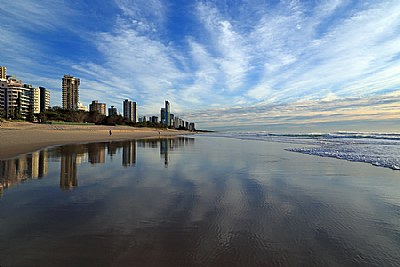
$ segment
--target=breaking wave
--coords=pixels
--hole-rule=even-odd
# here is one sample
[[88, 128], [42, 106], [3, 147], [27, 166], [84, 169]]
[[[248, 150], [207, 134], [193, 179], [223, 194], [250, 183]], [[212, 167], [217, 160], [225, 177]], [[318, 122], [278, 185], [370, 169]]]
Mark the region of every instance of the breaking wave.
[[299, 144], [308, 145], [300, 148], [289, 148], [285, 150], [289, 151], [324, 157], [329, 157], [357, 162], [365, 162], [377, 166], [389, 168], [395, 170], [400, 170], [400, 133], [382, 133], [360, 132], [345, 132], [323, 133], [282, 133], [260, 132], [237, 132], [233, 133], [217, 134], [219, 136], [234, 138], [253, 140], [260, 140], [276, 142]]

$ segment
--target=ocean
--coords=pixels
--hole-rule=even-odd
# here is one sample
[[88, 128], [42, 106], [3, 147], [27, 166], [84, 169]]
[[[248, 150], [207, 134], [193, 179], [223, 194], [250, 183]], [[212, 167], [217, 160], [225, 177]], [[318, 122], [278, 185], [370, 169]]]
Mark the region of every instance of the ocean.
[[213, 136], [227, 137], [232, 138], [251, 140], [256, 140], [285, 143], [299, 144], [306, 145], [303, 147], [292, 148], [288, 147], [287, 150], [311, 155], [334, 158], [351, 161], [368, 163], [377, 166], [388, 168], [395, 170], [400, 170], [400, 133], [353, 132], [314, 133], [274, 133], [263, 131], [257, 132], [240, 132], [218, 133], [213, 134]]
[[243, 133], [216, 133], [169, 139], [155, 139], [68, 145], [48, 148], [0, 162], [0, 266], [274, 266], [400, 266], [400, 174], [396, 158], [398, 134], [343, 133], [319, 134], [278, 134], [263, 132]]

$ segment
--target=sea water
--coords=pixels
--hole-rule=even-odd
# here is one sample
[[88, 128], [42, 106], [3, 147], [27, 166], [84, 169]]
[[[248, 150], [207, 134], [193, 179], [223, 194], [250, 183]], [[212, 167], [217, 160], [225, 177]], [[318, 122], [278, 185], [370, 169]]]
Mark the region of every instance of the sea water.
[[143, 140], [70, 145], [45, 149], [0, 162], [0, 266], [250, 266], [400, 266], [400, 172], [367, 164], [291, 152], [284, 149], [321, 145], [329, 137], [276, 137], [286, 141], [303, 139], [301, 144], [265, 141], [265, 136], [259, 136], [262, 140], [242, 140], [235, 138], [198, 136], [169, 139]]
[[268, 141], [285, 143], [302, 144], [307, 146], [292, 148], [288, 146], [287, 150], [290, 151], [325, 157], [331, 157], [351, 161], [369, 163], [376, 166], [384, 167], [396, 170], [400, 170], [400, 133], [379, 133], [357, 132], [312, 133], [282, 133], [260, 132], [233, 132], [231, 133], [218, 133], [213, 136], [220, 136], [243, 139]]

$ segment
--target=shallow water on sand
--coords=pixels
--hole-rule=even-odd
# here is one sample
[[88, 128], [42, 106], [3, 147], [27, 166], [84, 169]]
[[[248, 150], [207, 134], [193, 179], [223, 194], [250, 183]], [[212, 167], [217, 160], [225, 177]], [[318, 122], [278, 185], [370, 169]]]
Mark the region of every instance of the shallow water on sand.
[[285, 151], [287, 144], [199, 136], [194, 138], [185, 138], [69, 145], [48, 149], [0, 162], [0, 266], [322, 266], [400, 266], [400, 172], [360, 163], [348, 162], [330, 158], [322, 158]]

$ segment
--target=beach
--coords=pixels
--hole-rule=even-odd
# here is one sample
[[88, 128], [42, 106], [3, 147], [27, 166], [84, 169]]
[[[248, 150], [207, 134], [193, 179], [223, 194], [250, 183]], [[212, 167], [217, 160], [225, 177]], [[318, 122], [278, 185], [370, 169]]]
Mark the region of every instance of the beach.
[[[28, 153], [46, 147], [51, 146], [85, 142], [110, 141], [134, 139], [136, 138], [169, 137], [184, 134], [188, 134], [191, 132], [171, 129], [166, 130], [151, 128], [139, 128], [127, 126], [82, 125], [52, 124], [43, 124], [24, 122], [0, 122], [0, 159], [4, 159], [14, 157], [24, 153]], [[112, 135], [109, 134], [111, 129]]]
[[304, 145], [201, 135], [171, 137], [78, 144], [52, 147], [0, 162], [0, 266], [243, 266], [400, 266], [400, 231], [400, 183], [400, 172], [363, 163], [291, 152], [286, 150]]

